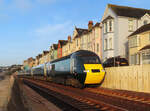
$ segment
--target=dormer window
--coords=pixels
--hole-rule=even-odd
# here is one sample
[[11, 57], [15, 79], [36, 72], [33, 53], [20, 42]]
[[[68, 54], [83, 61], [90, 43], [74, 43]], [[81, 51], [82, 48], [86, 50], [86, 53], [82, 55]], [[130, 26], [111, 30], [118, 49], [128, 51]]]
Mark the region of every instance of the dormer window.
[[143, 23], [144, 25], [148, 24], [148, 21], [146, 20], [145, 19]]
[[129, 31], [133, 31], [133, 20], [129, 19], [128, 23], [129, 29]]

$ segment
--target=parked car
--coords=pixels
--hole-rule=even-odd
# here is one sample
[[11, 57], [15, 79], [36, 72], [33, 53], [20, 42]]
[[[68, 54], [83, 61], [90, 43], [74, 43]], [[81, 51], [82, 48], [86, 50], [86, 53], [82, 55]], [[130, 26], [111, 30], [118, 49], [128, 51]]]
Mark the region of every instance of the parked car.
[[104, 67], [113, 67], [124, 66], [128, 66], [129, 64], [127, 59], [126, 58], [122, 58], [118, 56], [119, 57], [116, 57], [108, 58], [103, 64]]

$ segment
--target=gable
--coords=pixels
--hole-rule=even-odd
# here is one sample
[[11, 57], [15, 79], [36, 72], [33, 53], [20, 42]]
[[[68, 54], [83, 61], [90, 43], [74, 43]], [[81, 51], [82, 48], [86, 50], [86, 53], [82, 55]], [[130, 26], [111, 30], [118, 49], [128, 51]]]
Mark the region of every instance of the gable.
[[112, 9], [107, 6], [104, 12], [104, 14], [101, 21], [102, 22], [109, 17], [115, 18], [117, 16], [113, 11]]
[[112, 11], [113, 9], [114, 14], [115, 12], [117, 16], [121, 16], [135, 18], [139, 19], [140, 18], [147, 13], [150, 14], [150, 10], [138, 8], [124, 6], [120, 6], [111, 4], [108, 4], [108, 9], [109, 7]]
[[76, 27], [75, 28], [73, 32], [73, 38], [78, 35], [78, 33]]
[[142, 16], [140, 20], [141, 24], [145, 25], [144, 24], [144, 22], [147, 21], [147, 24], [150, 23], [150, 15], [146, 13], [144, 16]]

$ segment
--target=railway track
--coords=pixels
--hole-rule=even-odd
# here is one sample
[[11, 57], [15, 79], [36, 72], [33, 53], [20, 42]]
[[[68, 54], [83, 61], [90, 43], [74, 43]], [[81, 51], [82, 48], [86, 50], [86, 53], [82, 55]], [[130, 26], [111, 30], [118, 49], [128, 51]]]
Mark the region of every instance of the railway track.
[[[26, 84], [35, 90], [39, 93], [44, 97], [53, 103], [60, 108], [65, 111], [71, 110], [72, 111], [129, 111], [127, 110], [134, 111], [150, 111], [150, 94], [145, 94], [145, 93], [142, 95], [138, 93], [128, 91], [114, 90], [106, 89], [102, 88], [96, 89], [98, 88], [90, 88], [80, 89], [74, 88], [67, 86], [51, 83], [43, 81], [27, 79], [24, 79], [24, 83]], [[148, 100], [147, 98], [148, 96]]]

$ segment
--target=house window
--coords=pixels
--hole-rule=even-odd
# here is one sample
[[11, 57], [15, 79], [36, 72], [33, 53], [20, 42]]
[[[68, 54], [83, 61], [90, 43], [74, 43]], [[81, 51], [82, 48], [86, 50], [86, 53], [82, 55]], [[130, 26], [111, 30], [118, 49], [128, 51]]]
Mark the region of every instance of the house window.
[[109, 38], [109, 49], [112, 49], [112, 38]]
[[145, 19], [143, 23], [144, 25], [148, 24], [148, 21], [146, 20]]
[[70, 43], [69, 45], [69, 51], [70, 49]]
[[109, 23], [109, 32], [112, 32], [112, 20], [110, 20]]
[[105, 39], [104, 42], [104, 50], [107, 50], [107, 39]]
[[139, 41], [140, 38], [136, 36], [135, 36], [130, 39], [129, 40], [129, 46], [130, 48], [139, 46], [140, 39]]
[[107, 22], [105, 22], [104, 25], [104, 33], [107, 33]]
[[133, 20], [129, 20], [128, 23], [129, 31], [133, 31]]
[[99, 43], [97, 43], [97, 52], [99, 52]]
[[132, 59], [130, 61], [132, 62], [129, 64], [135, 65], [136, 63], [136, 54], [133, 55], [132, 54], [130, 59]]
[[150, 40], [150, 32], [149, 34], [149, 42]]
[[76, 41], [76, 46], [78, 46], [78, 38]]
[[95, 42], [94, 44], [94, 53], [95, 51]]
[[150, 53], [143, 53], [142, 56], [142, 60], [150, 60]]

